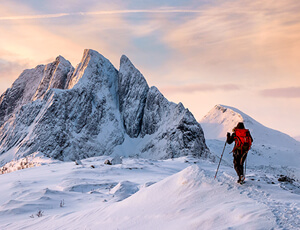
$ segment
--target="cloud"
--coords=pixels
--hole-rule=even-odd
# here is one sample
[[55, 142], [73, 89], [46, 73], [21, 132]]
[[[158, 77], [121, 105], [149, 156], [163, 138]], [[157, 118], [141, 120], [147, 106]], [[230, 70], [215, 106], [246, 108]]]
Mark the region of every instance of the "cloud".
[[6, 75], [7, 76], [12, 74], [13, 73], [21, 71], [19, 70], [24, 70], [27, 66], [28, 68], [28, 63], [20, 62], [13, 62], [1, 59], [0, 60], [0, 77], [4, 75]]
[[250, 83], [254, 84], [259, 79], [263, 84], [281, 80], [283, 76], [289, 80], [294, 80], [299, 76], [294, 74], [300, 71], [298, 61], [300, 58], [300, 13], [300, 2], [296, 2], [291, 0], [274, 2], [270, 0], [262, 1], [217, 1], [217, 4], [206, 6], [202, 9], [203, 13], [196, 14], [195, 16], [169, 25], [166, 32], [163, 37], [164, 43], [181, 54], [177, 60], [183, 60], [185, 65], [197, 67], [203, 74], [214, 77], [221, 81], [224, 76], [228, 79], [233, 79], [239, 77], [246, 79]]
[[232, 84], [193, 84], [193, 85], [173, 86], [162, 87], [161, 90], [163, 92], [168, 94], [179, 93], [188, 93], [188, 94], [196, 92], [202, 92], [221, 91], [234, 91], [241, 90], [242, 87], [238, 85]]
[[69, 16], [85, 16], [100, 15], [104, 15], [125, 14], [138, 14], [142, 13], [161, 14], [182, 13], [200, 13], [204, 12], [201, 10], [197, 10], [177, 9], [154, 9], [152, 10], [107, 10], [103, 11], [85, 12], [64, 13], [49, 14], [33, 15], [10, 16], [0, 17], [0, 20], [4, 21], [7, 20], [17, 20], [38, 19], [42, 19], [57, 18]]
[[[103, 6], [99, 1], [89, 1], [89, 5], [82, 1], [77, 1], [73, 4], [68, 0], [62, 8], [58, 1], [47, 1], [47, 7], [42, 4], [38, 6], [31, 0], [31, 5], [19, 0], [19, 6], [11, 7], [11, 11], [3, 8], [0, 19], [0, 42], [23, 58], [27, 57], [34, 58], [35, 65], [61, 54], [76, 66], [85, 47], [95, 49], [111, 60], [116, 67], [119, 63], [119, 57], [124, 53], [132, 58], [139, 67], [147, 71], [147, 75], [158, 79], [155, 83], [167, 81], [173, 78], [175, 82], [194, 82], [219, 83], [234, 82], [237, 78], [242, 85], [246, 82], [253, 85], [259, 81], [262, 86], [270, 82], [283, 81], [282, 76], [288, 76], [286, 80], [300, 81], [295, 74], [299, 72], [300, 44], [300, 21], [298, 11], [300, 4], [291, 0], [275, 2], [270, 0], [260, 1], [216, 1], [202, 4], [206, 1], [189, 1], [187, 5], [182, 0], [178, 7], [173, 6], [180, 2], [164, 1], [158, 3], [131, 1], [130, 4], [123, 1], [112, 1]], [[24, 10], [20, 5], [25, 5], [28, 9]], [[174, 7], [160, 8], [164, 5]], [[162, 63], [154, 66], [154, 62]]]
[[21, 72], [27, 68], [28, 68], [28, 63], [25, 61], [14, 61], [16, 62], [5, 60], [0, 58], [0, 95], [6, 90], [21, 73]]
[[285, 98], [300, 98], [300, 87], [288, 87], [286, 88], [281, 88], [267, 89], [260, 91], [260, 94], [265, 97]]

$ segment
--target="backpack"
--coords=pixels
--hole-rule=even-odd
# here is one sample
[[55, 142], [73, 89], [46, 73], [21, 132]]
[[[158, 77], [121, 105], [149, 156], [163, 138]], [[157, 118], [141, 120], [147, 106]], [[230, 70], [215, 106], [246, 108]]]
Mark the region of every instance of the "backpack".
[[251, 147], [252, 143], [251, 137], [248, 129], [235, 129], [235, 132], [236, 136], [234, 138], [235, 142], [235, 146], [233, 151], [236, 150], [241, 150], [243, 152], [249, 151]]

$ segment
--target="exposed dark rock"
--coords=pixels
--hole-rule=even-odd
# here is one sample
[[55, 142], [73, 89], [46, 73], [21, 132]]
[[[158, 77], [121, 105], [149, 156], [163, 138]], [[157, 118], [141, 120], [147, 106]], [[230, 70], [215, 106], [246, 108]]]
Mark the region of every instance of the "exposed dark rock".
[[108, 165], [112, 165], [111, 161], [107, 159], [107, 160], [104, 161], [104, 164]]
[[279, 182], [284, 182], [293, 183], [294, 179], [287, 177], [289, 176], [280, 175], [280, 177], [278, 179]]
[[141, 73], [136, 69], [127, 57], [123, 55], [120, 62], [119, 81], [119, 96], [120, 110], [126, 132], [130, 137], [137, 137], [141, 130], [141, 126], [143, 117], [144, 109], [149, 89], [148, 85], [145, 79]]

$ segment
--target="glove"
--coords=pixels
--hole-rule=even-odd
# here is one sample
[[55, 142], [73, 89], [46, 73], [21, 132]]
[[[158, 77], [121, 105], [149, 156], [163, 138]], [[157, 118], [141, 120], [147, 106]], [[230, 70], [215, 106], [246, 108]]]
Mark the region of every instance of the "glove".
[[230, 134], [231, 133], [227, 132], [227, 138], [230, 138]]

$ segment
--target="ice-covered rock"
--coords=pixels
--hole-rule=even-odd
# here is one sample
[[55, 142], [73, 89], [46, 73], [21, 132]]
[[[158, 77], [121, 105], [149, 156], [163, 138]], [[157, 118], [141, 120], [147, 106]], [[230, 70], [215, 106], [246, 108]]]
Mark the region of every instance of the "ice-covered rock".
[[[17, 145], [17, 155], [23, 154], [27, 155], [37, 151], [41, 152], [47, 156], [62, 160], [74, 160], [99, 155], [110, 154], [114, 146], [122, 143], [124, 133], [121, 125], [119, 111], [116, 103], [117, 99], [116, 86], [118, 75], [117, 71], [110, 62], [97, 52], [90, 50], [85, 50], [83, 59], [74, 72], [67, 87], [70, 90], [62, 90], [52, 89], [48, 91], [42, 100], [33, 101], [21, 107], [11, 125], [6, 126], [1, 136], [1, 154]], [[70, 89], [70, 84], [75, 81], [81, 82]]]
[[60, 55], [54, 62], [44, 66], [39, 66], [34, 69], [24, 71], [14, 84], [12, 88], [7, 90], [1, 97], [0, 105], [1, 109], [0, 117], [2, 124], [0, 128], [0, 161], [5, 162], [5, 157], [9, 156], [22, 157], [38, 151], [46, 156], [62, 160], [75, 160], [100, 155], [109, 155], [114, 152], [115, 147], [122, 145], [127, 137], [138, 141], [142, 144], [134, 154], [145, 157], [162, 158], [176, 157], [187, 155], [202, 156], [207, 150], [202, 129], [191, 113], [180, 104], [170, 102], [153, 86], [150, 90], [144, 77], [134, 66], [126, 56], [122, 56], [119, 71], [104, 57], [96, 51], [86, 49], [82, 59], [75, 69]]
[[144, 113], [144, 109], [149, 89], [149, 87], [143, 75], [139, 72], [125, 55], [123, 55], [120, 62], [119, 81], [119, 92], [120, 110], [126, 132], [130, 137], [137, 137], [141, 130], [141, 126], [143, 118]]
[[32, 101], [43, 97], [51, 88], [55, 88], [64, 89], [68, 73], [72, 72], [74, 68], [72, 66], [69, 61], [66, 61], [62, 56], [58, 56], [54, 62], [47, 65], [40, 65], [33, 69], [25, 70], [13, 84], [0, 98], [0, 127], [12, 116], [17, 112], [20, 107]]
[[49, 64], [45, 66], [43, 76], [32, 100], [37, 100], [35, 99], [43, 98], [46, 92], [52, 88], [63, 89], [65, 89], [68, 74], [72, 73], [74, 69], [69, 61], [65, 60], [62, 56], [58, 56], [54, 62]]
[[144, 113], [141, 133], [141, 137], [151, 136], [148, 141], [143, 148], [142, 152], [150, 153], [155, 158], [160, 158], [154, 156], [163, 152], [167, 152], [162, 158], [170, 158], [189, 155], [200, 156], [206, 153], [207, 148], [205, 144], [204, 134], [200, 125], [195, 119], [188, 109], [185, 109], [181, 103], [177, 104], [168, 101], [160, 92], [156, 87], [151, 87], [148, 93]]

